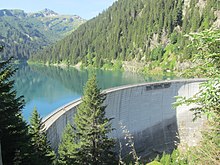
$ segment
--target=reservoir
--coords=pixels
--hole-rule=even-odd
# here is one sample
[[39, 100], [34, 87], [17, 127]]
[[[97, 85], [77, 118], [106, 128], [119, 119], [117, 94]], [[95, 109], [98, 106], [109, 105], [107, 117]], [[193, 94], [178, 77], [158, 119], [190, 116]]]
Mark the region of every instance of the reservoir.
[[26, 103], [23, 110], [23, 114], [24, 118], [28, 121], [33, 110], [35, 106], [36, 107], [41, 116], [44, 117], [48, 115], [53, 111], [65, 104], [69, 103], [71, 101], [78, 99], [82, 96], [83, 92], [83, 88], [88, 78], [92, 73], [96, 73], [99, 86], [102, 90], [105, 89], [124, 85], [165, 80], [166, 79], [171, 79], [170, 77], [160, 76], [143, 76], [135, 73], [127, 72], [115, 71], [93, 70], [78, 70], [74, 68], [63, 68], [51, 66], [50, 67], [38, 65], [20, 65], [15, 75], [15, 88], [17, 91], [18, 96], [23, 95]]

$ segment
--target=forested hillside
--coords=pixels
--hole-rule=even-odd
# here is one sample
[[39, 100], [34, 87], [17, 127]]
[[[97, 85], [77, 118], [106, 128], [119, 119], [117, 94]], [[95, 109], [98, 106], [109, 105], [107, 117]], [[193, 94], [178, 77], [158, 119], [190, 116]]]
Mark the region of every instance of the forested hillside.
[[164, 67], [167, 68], [173, 68], [177, 57], [180, 61], [190, 57], [191, 50], [186, 49], [187, 40], [182, 35], [192, 32], [196, 32], [211, 27], [217, 18], [217, 0], [134, 0], [118, 0], [107, 10], [93, 19], [84, 24], [78, 29], [64, 39], [54, 45], [39, 52], [37, 56], [33, 55], [31, 60], [46, 63], [64, 63], [73, 65], [82, 62], [84, 66], [92, 65], [96, 67], [101, 67], [105, 64], [115, 60], [126, 61], [133, 60], [147, 63], [150, 61], [162, 61], [166, 59], [167, 61]]
[[1, 56], [3, 59], [8, 57], [13, 56], [17, 59], [21, 59], [24, 60], [29, 58], [30, 54], [37, 51], [45, 46], [47, 46], [63, 38], [68, 34], [74, 30], [85, 21], [78, 16], [74, 15], [70, 16], [60, 15], [49, 9], [45, 9], [36, 13], [26, 13], [22, 10], [9, 10], [5, 9], [0, 11], [0, 43], [6, 46]]

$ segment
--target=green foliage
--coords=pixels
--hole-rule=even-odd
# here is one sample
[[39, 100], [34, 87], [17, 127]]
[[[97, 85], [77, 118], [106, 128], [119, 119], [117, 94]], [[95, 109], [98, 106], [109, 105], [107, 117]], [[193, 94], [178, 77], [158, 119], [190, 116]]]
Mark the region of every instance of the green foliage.
[[192, 34], [188, 35], [192, 38], [192, 46], [197, 49], [197, 54], [193, 54], [192, 59], [195, 65], [191, 68], [185, 73], [189, 76], [195, 76], [195, 75], [199, 77], [204, 76], [210, 78], [200, 85], [200, 91], [196, 94], [190, 98], [178, 97], [177, 99], [176, 106], [184, 104], [189, 105], [198, 105], [191, 109], [195, 116], [195, 119], [204, 115], [209, 119], [209, 129], [203, 133], [203, 139], [200, 146], [196, 147], [190, 154], [191, 155], [188, 159], [192, 162], [196, 164], [219, 164], [220, 139], [219, 135], [220, 125], [220, 105], [219, 101], [220, 97], [220, 51], [220, 39], [220, 29], [215, 30], [211, 29], [210, 30], [206, 30], [200, 33]]
[[102, 68], [102, 69], [107, 70], [111, 70], [113, 67], [113, 63], [108, 61], [106, 61]]
[[68, 123], [65, 129], [63, 134], [61, 143], [60, 143], [58, 151], [59, 157], [58, 163], [62, 165], [62, 164], [65, 165], [77, 164], [77, 158], [76, 154], [78, 153], [77, 150], [77, 148], [81, 147], [76, 143], [77, 140], [76, 135], [74, 129], [72, 125]]
[[[184, 104], [189, 105], [197, 105], [197, 107], [191, 109], [195, 116], [194, 120], [195, 119], [204, 115], [209, 119], [208, 126], [209, 124], [209, 129], [203, 132], [203, 140], [202, 140], [200, 145], [190, 151], [189, 155], [190, 155], [188, 158], [190, 162], [194, 162], [196, 164], [210, 164], [210, 165], [214, 164], [218, 164], [219, 160], [220, 152], [219, 154], [220, 148], [220, 139], [219, 135], [220, 127], [220, 106], [219, 102], [220, 94], [219, 96], [220, 90], [220, 79], [219, 77], [217, 78], [212, 78], [201, 84], [200, 89], [201, 89], [199, 93], [198, 93], [192, 97], [187, 99], [185, 98], [178, 98], [177, 100], [177, 104], [175, 105], [180, 105]], [[220, 75], [215, 75], [218, 76]]]
[[50, 147], [47, 141], [47, 139], [46, 134], [44, 130], [44, 126], [42, 123], [42, 119], [38, 113], [36, 108], [34, 108], [32, 115], [30, 120], [29, 133], [31, 136], [31, 142], [34, 149], [34, 153], [31, 153], [35, 156], [33, 158], [36, 163], [43, 165], [48, 165], [53, 163], [54, 160], [55, 162], [55, 154]]
[[164, 53], [164, 49], [162, 45], [157, 46], [159, 47], [154, 48], [151, 52], [151, 60], [154, 61], [159, 61], [160, 62], [162, 58]]
[[[46, 46], [47, 46], [63, 38], [78, 27], [86, 21], [77, 16], [63, 16], [56, 13], [47, 9], [36, 13], [28, 14], [21, 10], [10, 10], [4, 9], [0, 11], [0, 41], [5, 43], [5, 49], [2, 55], [1, 54], [2, 59], [6, 59], [12, 56], [16, 59], [23, 60], [27, 60], [30, 55]], [[54, 16], [50, 16], [51, 13]]]
[[[199, 31], [206, 28], [210, 28], [216, 18], [214, 15], [216, 3], [218, 3], [214, 0], [207, 0], [205, 8], [198, 7], [197, 1], [193, 0], [187, 8], [183, 10], [183, 0], [134, 0], [118, 0], [107, 10], [93, 19], [90, 20], [64, 39], [38, 53], [37, 56], [33, 56], [31, 60], [36, 61], [55, 63], [58, 63], [67, 58], [72, 66], [80, 62], [84, 63], [86, 67], [91, 64], [96, 67], [102, 67], [102, 63], [107, 63], [104, 68], [110, 67], [110, 61], [118, 60], [127, 61], [135, 59], [136, 61], [150, 62], [155, 60], [160, 62], [164, 52], [163, 50], [168, 43], [177, 44], [177, 47], [182, 47], [175, 55], [177, 56], [182, 53], [183, 59], [189, 59], [191, 51], [186, 53], [179, 51], [186, 47], [187, 42], [183, 35], [192, 31]], [[205, 27], [203, 25], [205, 20], [207, 22]], [[186, 14], [182, 14], [184, 10]]]
[[173, 154], [165, 154], [164, 152], [161, 158], [157, 157], [155, 159], [153, 162], [146, 164], [149, 165], [187, 165], [190, 163], [186, 160], [188, 159], [184, 157], [186, 156], [179, 154], [181, 153], [177, 150], [175, 150], [171, 153]]
[[68, 125], [63, 135], [63, 138], [59, 147], [60, 163], [67, 164], [89, 164], [93, 165], [102, 164], [114, 164], [114, 154], [112, 150], [115, 144], [113, 139], [108, 138], [107, 134], [112, 131], [110, 121], [111, 120], [105, 117], [105, 106], [102, 105], [105, 99], [105, 95], [100, 93], [100, 89], [98, 88], [95, 76], [92, 76], [88, 81], [85, 87], [82, 102], [77, 109], [76, 114], [74, 118], [74, 126]]
[[175, 44], [177, 41], [177, 34], [175, 33], [173, 33], [170, 38], [171, 42], [171, 44]]
[[163, 165], [159, 162], [157, 161], [151, 161], [153, 162], [146, 164], [149, 165]]
[[197, 33], [193, 33], [188, 35], [190, 38], [192, 43], [189, 45], [196, 53], [193, 52], [192, 57], [193, 66], [187, 70], [184, 74], [191, 77], [197, 76], [198, 77], [202, 77], [204, 76], [209, 78], [206, 82], [201, 83], [199, 92], [193, 96], [189, 98], [181, 97], [177, 97], [177, 101], [174, 106], [177, 106], [185, 104], [189, 106], [189, 105], [193, 105], [193, 108], [189, 109], [195, 114], [194, 120], [203, 116], [203, 115], [207, 116], [208, 120], [208, 126], [205, 127], [208, 129], [203, 131], [203, 137], [199, 145], [195, 147], [188, 148], [188, 150], [184, 153], [175, 149], [171, 155], [167, 154], [163, 154], [160, 159], [157, 158], [152, 162], [148, 164], [168, 164], [170, 165], [175, 164], [179, 164], [183, 165], [188, 164], [204, 164], [208, 165], [219, 164], [220, 148], [220, 138], [219, 134], [220, 128], [220, 105], [219, 101], [220, 97], [220, 65], [219, 61], [220, 53], [220, 40], [219, 42], [220, 34], [220, 29], [212, 30], [214, 29], [210, 29]]
[[123, 64], [121, 60], [116, 60], [111, 62], [111, 61], [106, 60], [101, 68], [101, 69], [108, 70], [119, 71], [123, 71]]
[[198, 146], [194, 148], [190, 148], [190, 149], [188, 152], [188, 156], [187, 158], [191, 164], [197, 164], [214, 165], [218, 165], [219, 163], [219, 159], [220, 153], [219, 154], [220, 149], [220, 145], [219, 147], [220, 142], [219, 129], [220, 131], [219, 122], [213, 121], [208, 123], [210, 127], [209, 128], [208, 126], [209, 130], [203, 132], [203, 138], [201, 142]]
[[179, 50], [176, 44], [169, 44], [169, 46], [168, 44], [164, 50], [165, 54], [164, 52], [163, 58], [161, 64], [160, 64], [163, 69], [163, 70], [167, 71], [165, 70], [174, 70], [175, 67], [177, 62], [177, 58], [176, 54]]
[[[30, 146], [30, 138], [28, 134], [28, 129], [27, 125], [23, 119], [21, 113], [21, 111], [24, 106], [24, 102], [23, 97], [17, 97], [16, 92], [13, 88], [14, 84], [12, 77], [16, 70], [12, 67], [11, 63], [11, 59], [0, 62], [0, 118], [1, 144], [2, 150], [2, 154], [3, 164], [14, 164], [12, 163], [19, 164], [29, 164], [31, 159], [30, 158], [31, 149]], [[3, 47], [0, 48], [2, 51]]]
[[191, 109], [194, 113], [195, 117], [194, 119], [200, 118], [202, 114], [203, 115], [206, 115], [209, 119], [212, 118], [217, 118], [219, 117], [220, 109], [219, 99], [220, 85], [220, 78], [214, 78], [216, 79], [211, 79], [205, 82], [200, 85], [200, 92], [195, 95], [192, 97], [187, 99], [184, 97], [178, 97], [177, 99], [177, 103], [174, 105], [178, 106], [184, 104], [189, 105], [194, 104], [199, 105]]
[[[24, 102], [23, 97], [17, 97], [16, 91], [13, 90], [14, 86], [14, 81], [11, 79], [17, 69], [13, 69], [11, 62], [11, 58], [10, 60], [0, 62], [0, 123], [0, 130], [1, 134], [0, 138], [2, 150], [2, 154], [3, 164], [28, 165], [33, 164], [31, 165], [44, 164], [48, 165], [52, 163], [52, 156], [54, 159], [54, 153], [52, 153], [46, 141], [46, 134], [42, 131], [43, 127], [39, 115], [35, 109], [31, 120], [31, 124], [28, 132], [28, 126], [21, 116], [21, 111], [24, 106]], [[1, 45], [0, 50], [4, 49]]]
[[194, 48], [196, 51], [196, 53], [192, 55], [192, 61], [194, 64], [187, 71], [186, 69], [185, 75], [189, 77], [197, 77], [206, 76], [211, 78], [214, 77], [218, 76], [220, 73], [220, 65], [219, 67], [220, 61], [220, 39], [219, 41], [220, 35], [220, 30], [218, 29], [214, 30], [211, 29], [203, 31], [200, 33], [192, 33], [188, 35], [187, 36], [191, 39], [192, 43], [189, 46]]
[[114, 63], [113, 68], [113, 70], [117, 71], [122, 70], [123, 70], [123, 66], [122, 61], [118, 60], [117, 59]]

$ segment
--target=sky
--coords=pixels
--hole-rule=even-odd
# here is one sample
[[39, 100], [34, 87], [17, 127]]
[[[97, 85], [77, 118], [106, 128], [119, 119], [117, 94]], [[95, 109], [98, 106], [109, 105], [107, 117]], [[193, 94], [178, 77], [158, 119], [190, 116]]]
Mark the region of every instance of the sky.
[[25, 11], [26, 12], [36, 12], [42, 10], [46, 8], [50, 9], [60, 14], [74, 15], [75, 14], [80, 16], [85, 19], [90, 19], [94, 17], [110, 6], [112, 5], [115, 0], [0, 0], [0, 9], [21, 9]]

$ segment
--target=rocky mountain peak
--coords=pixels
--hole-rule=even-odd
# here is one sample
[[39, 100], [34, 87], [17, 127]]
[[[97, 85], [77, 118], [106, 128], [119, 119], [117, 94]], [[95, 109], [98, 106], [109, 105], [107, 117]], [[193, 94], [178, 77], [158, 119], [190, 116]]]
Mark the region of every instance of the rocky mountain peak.
[[32, 17], [49, 17], [58, 16], [58, 13], [57, 13], [50, 9], [46, 8], [44, 10], [31, 14]]
[[0, 11], [0, 15], [1, 17], [6, 16], [17, 17], [22, 18], [27, 16], [27, 15], [23, 10], [17, 9], [3, 9], [1, 10]]
[[13, 14], [11, 13], [12, 12], [6, 9], [2, 9], [1, 11], [0, 9], [0, 16], [13, 16]]
[[46, 8], [40, 12], [43, 14], [45, 15], [43, 16], [57, 16], [59, 14], [55, 12], [54, 11], [47, 8]]

